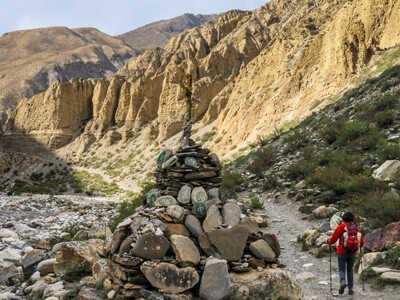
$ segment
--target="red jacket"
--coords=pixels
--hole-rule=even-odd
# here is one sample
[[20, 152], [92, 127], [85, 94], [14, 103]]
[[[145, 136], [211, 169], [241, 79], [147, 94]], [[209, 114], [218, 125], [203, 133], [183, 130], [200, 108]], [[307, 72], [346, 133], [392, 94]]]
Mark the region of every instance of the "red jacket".
[[[327, 243], [330, 244], [334, 244], [340, 239], [342, 235], [345, 231], [346, 226], [348, 226], [352, 225], [352, 222], [344, 222], [337, 226], [337, 227], [332, 235], [328, 240]], [[336, 251], [337, 254], [345, 254], [346, 252], [343, 243], [340, 243], [340, 241]], [[360, 247], [363, 247], [364, 245], [364, 239], [365, 238], [361, 237], [361, 243]], [[358, 231], [360, 231], [359, 228]]]

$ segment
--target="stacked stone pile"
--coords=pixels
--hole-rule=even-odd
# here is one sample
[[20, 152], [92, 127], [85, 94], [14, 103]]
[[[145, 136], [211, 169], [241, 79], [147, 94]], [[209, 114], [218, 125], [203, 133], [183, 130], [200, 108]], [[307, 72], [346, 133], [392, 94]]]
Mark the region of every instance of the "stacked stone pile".
[[146, 197], [144, 206], [138, 208], [134, 214], [119, 224], [106, 251], [110, 259], [111, 276], [110, 280], [116, 293], [114, 299], [146, 298], [151, 294], [158, 295], [159, 299], [189, 299], [196, 296], [206, 299], [224, 299], [232, 293], [233, 287], [229, 274], [253, 271], [263, 272], [267, 269], [277, 268], [280, 251], [279, 241], [275, 235], [261, 232], [257, 223], [253, 217], [243, 213], [237, 201], [228, 197], [219, 187], [221, 180], [221, 164], [216, 154], [209, 154], [209, 150], [196, 145], [186, 149], [181, 149], [174, 153], [170, 150], [163, 150], [157, 161], [158, 167], [155, 175], [157, 179], [157, 188], [150, 191]]

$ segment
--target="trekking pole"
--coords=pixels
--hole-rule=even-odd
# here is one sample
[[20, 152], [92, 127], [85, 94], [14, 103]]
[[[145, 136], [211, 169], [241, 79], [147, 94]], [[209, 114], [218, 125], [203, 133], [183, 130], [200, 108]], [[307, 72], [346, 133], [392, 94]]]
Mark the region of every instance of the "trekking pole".
[[332, 254], [331, 245], [329, 245], [329, 254], [330, 252], [329, 259], [330, 275], [330, 296], [329, 298], [331, 299], [333, 289], [332, 286]]
[[[363, 263], [363, 258], [362, 255], [360, 259], [361, 269], [361, 277], [362, 285], [362, 289], [363, 293], [365, 291], [364, 282], [363, 274], [364, 270]], [[362, 254], [361, 250], [361, 246], [360, 249], [360, 254]]]

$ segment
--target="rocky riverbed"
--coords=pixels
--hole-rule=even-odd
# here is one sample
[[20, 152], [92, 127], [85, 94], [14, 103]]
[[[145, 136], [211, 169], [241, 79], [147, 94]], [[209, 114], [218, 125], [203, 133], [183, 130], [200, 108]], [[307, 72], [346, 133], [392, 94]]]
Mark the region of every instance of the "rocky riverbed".
[[[73, 284], [69, 284], [60, 275], [64, 266], [60, 265], [54, 271], [55, 244], [67, 246], [69, 250], [78, 251], [84, 249], [85, 251], [94, 250], [100, 254], [104, 246], [103, 239], [112, 234], [106, 226], [116, 211], [117, 199], [77, 196], [49, 196], [45, 195], [25, 196], [9, 196], [1, 195], [0, 203], [0, 299], [45, 299], [49, 300], [64, 299], [107, 299], [107, 293], [101, 290], [103, 286], [94, 287], [92, 283], [93, 278], [84, 277]], [[300, 204], [285, 197], [275, 197], [271, 194], [259, 194], [265, 205], [264, 210], [268, 217], [268, 231], [280, 237], [281, 251], [280, 261], [303, 288], [303, 299], [311, 300], [318, 299], [362, 299], [393, 300], [398, 299], [399, 291], [398, 287], [386, 287], [378, 291], [374, 290], [368, 283], [363, 292], [360, 280], [356, 275], [355, 296], [338, 296], [335, 292], [338, 288], [337, 266], [335, 256], [332, 254], [333, 278], [333, 296], [329, 292], [329, 257], [317, 258], [309, 252], [302, 251], [301, 246], [297, 241], [297, 236], [306, 230], [320, 225], [322, 221], [309, 221], [298, 210]], [[81, 242], [73, 242], [59, 243], [74, 238], [83, 240], [91, 239], [91, 243]], [[239, 198], [244, 199], [251, 197], [246, 193], [242, 193]], [[93, 257], [101, 260], [99, 255], [94, 252]], [[98, 263], [97, 268], [103, 268]]]

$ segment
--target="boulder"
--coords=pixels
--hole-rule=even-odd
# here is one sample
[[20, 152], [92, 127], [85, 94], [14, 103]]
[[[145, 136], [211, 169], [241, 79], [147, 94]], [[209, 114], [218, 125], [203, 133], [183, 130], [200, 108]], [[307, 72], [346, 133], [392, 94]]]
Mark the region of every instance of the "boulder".
[[106, 259], [100, 259], [93, 264], [92, 269], [93, 283], [96, 285], [101, 285], [108, 276], [110, 269], [108, 265], [108, 260]]
[[222, 215], [223, 223], [232, 226], [238, 225], [241, 219], [241, 210], [238, 204], [232, 203], [227, 203], [223, 206], [222, 211]]
[[209, 237], [207, 233], [203, 233], [198, 239], [200, 246], [207, 256], [211, 256], [220, 257], [220, 256], [217, 252], [216, 248], [212, 245]]
[[396, 272], [392, 271], [390, 272], [386, 272], [381, 274], [380, 278], [390, 282], [400, 283], [400, 272]]
[[5, 285], [12, 284], [22, 279], [22, 274], [20, 270], [11, 262], [5, 261], [0, 259], [0, 285]]
[[278, 257], [279, 257], [281, 253], [281, 250], [279, 241], [276, 235], [272, 233], [265, 233], [262, 238], [266, 241], [274, 252], [277, 258]]
[[266, 241], [262, 239], [260, 239], [250, 244], [250, 250], [252, 254], [258, 258], [263, 259], [270, 262], [274, 261], [275, 257], [276, 257], [275, 253]]
[[229, 275], [227, 261], [214, 258], [207, 260], [205, 268], [201, 279], [200, 290], [200, 296], [202, 299], [213, 300], [228, 299], [229, 294], [232, 286]]
[[84, 287], [84, 288], [80, 290], [79, 294], [77, 295], [76, 300], [103, 300], [105, 299], [103, 294], [100, 290], [93, 288]]
[[312, 211], [312, 215], [316, 218], [325, 218], [330, 217], [336, 213], [337, 211], [337, 209], [333, 207], [319, 206], [319, 207]]
[[234, 261], [238, 261], [242, 257], [243, 253], [249, 233], [248, 229], [244, 226], [240, 225], [237, 225], [231, 228], [213, 230], [206, 234], [208, 234], [209, 239], [211, 243], [217, 250], [223, 259], [227, 260], [229, 262]]
[[230, 273], [229, 275], [233, 286], [231, 292], [229, 299], [236, 300], [253, 300], [276, 299], [302, 299], [302, 291], [300, 286], [292, 277], [289, 272], [279, 269], [265, 269], [261, 272], [254, 270], [252, 270], [246, 273]]
[[42, 261], [37, 265], [37, 269], [40, 273], [41, 276], [44, 276], [50, 273], [53, 273], [54, 271], [54, 265], [56, 261], [56, 259], [48, 259], [43, 261]]
[[16, 266], [20, 266], [22, 261], [22, 259], [19, 251], [15, 249], [9, 248], [3, 249], [5, 250], [0, 251], [0, 259], [13, 263]]
[[72, 242], [67, 242], [56, 244], [53, 248], [53, 254], [55, 251], [55, 258], [56, 260], [53, 266], [54, 272], [57, 276], [62, 276], [68, 274], [73, 274], [78, 273], [84, 271], [91, 270], [92, 266], [100, 257], [96, 248], [84, 242], [79, 242], [76, 241]]
[[203, 222], [203, 228], [205, 232], [209, 232], [215, 229], [217, 226], [222, 224], [222, 217], [217, 206], [216, 205], [212, 205], [207, 212], [207, 215], [204, 221]]
[[238, 224], [245, 226], [248, 229], [250, 233], [254, 232], [258, 232], [260, 228], [257, 222], [254, 218], [248, 216], [241, 220], [242, 221]]
[[180, 235], [173, 235], [170, 237], [170, 241], [177, 260], [184, 265], [194, 265], [194, 266], [198, 264], [200, 260], [200, 254], [198, 249], [192, 240], [191, 240], [187, 237]]
[[26, 269], [38, 263], [44, 259], [46, 255], [46, 252], [43, 250], [37, 249], [33, 249], [33, 250], [25, 254], [22, 258], [22, 265], [24, 269]]
[[390, 223], [386, 226], [375, 230], [365, 236], [365, 243], [364, 247], [371, 251], [381, 251], [400, 240], [400, 222]]
[[47, 285], [43, 293], [43, 298], [45, 298], [49, 297], [54, 296], [60, 292], [64, 289], [64, 285], [63, 281], [60, 281], [55, 283]]
[[200, 237], [201, 234], [203, 234], [203, 230], [200, 221], [193, 215], [188, 215], [185, 220], [185, 225], [192, 235], [193, 236], [197, 238]]
[[387, 160], [380, 166], [375, 170], [374, 171], [372, 175], [375, 179], [388, 181], [392, 179], [396, 174], [400, 173], [400, 161], [398, 160]]
[[18, 234], [11, 230], [5, 228], [1, 228], [3, 229], [0, 229], [0, 239], [5, 238], [10, 238], [19, 239], [19, 238]]
[[361, 261], [362, 259], [362, 262], [359, 267], [358, 274], [361, 274], [363, 270], [369, 269], [368, 268], [378, 264], [385, 259], [386, 255], [386, 252], [371, 252], [363, 255]]
[[152, 286], [156, 288], [163, 293], [178, 294], [190, 289], [194, 287], [199, 281], [199, 276], [196, 270], [192, 267], [179, 268], [173, 264], [167, 263], [160, 263], [155, 266], [150, 266], [142, 265], [140, 269]]
[[159, 236], [152, 233], [148, 233], [139, 237], [137, 241], [132, 250], [133, 255], [146, 259], [162, 259], [170, 247], [169, 241], [163, 236]]
[[49, 284], [42, 280], [38, 280], [32, 287], [31, 292], [32, 297], [33, 296], [41, 299], [43, 296], [43, 294], [48, 285]]

